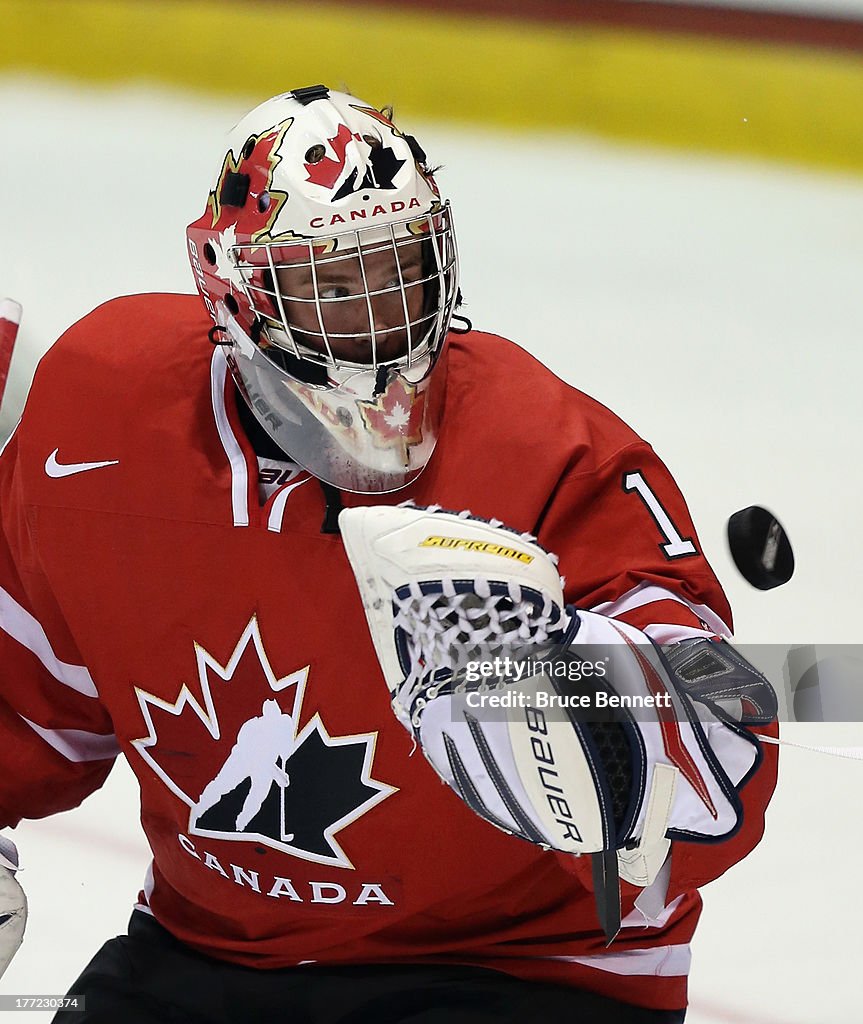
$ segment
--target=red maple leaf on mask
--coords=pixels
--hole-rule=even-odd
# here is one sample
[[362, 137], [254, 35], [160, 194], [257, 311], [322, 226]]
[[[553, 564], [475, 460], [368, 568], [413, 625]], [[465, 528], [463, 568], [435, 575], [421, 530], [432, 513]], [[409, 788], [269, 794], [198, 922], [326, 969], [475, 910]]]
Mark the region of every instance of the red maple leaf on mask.
[[345, 168], [347, 147], [353, 139], [360, 140], [360, 135], [353, 133], [345, 124], [340, 124], [338, 132], [336, 136], [328, 140], [330, 146], [336, 155], [335, 159], [326, 156], [315, 163], [305, 163], [304, 165], [308, 173], [308, 181], [332, 190]]
[[409, 464], [408, 448], [422, 442], [422, 423], [424, 414], [425, 396], [417, 393], [417, 387], [409, 384], [399, 375], [393, 375], [383, 393], [372, 401], [358, 403], [366, 426], [370, 432], [375, 446], [381, 448], [399, 448], [404, 465]]
[[[209, 198], [208, 204], [212, 220], [210, 225], [213, 230], [220, 231], [232, 225], [236, 226], [238, 235], [255, 238], [270, 229], [281, 206], [287, 197], [285, 193], [270, 191], [274, 169], [279, 162], [278, 149], [285, 132], [292, 122], [288, 121], [259, 136], [250, 138], [244, 153], [237, 157], [229, 150], [225, 157], [216, 185]], [[222, 191], [227, 175], [240, 173], [248, 176], [248, 194], [256, 202], [246, 202], [240, 210], [233, 206], [223, 207], [221, 200]], [[266, 194], [268, 198], [267, 205], [259, 207], [256, 200]]]

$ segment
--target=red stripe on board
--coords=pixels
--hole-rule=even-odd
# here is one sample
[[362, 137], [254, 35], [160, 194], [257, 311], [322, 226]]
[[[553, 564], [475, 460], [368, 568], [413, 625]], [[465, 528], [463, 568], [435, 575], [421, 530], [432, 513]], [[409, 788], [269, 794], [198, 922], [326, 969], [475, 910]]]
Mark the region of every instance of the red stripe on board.
[[826, 17], [784, 12], [747, 10], [734, 7], [709, 7], [687, 4], [637, 2], [633, 0], [519, 0], [373, 0], [341, 0], [336, 6], [361, 7], [368, 18], [374, 18], [374, 8], [399, 8], [411, 12], [424, 11], [436, 14], [486, 17], [497, 20], [502, 18], [539, 23], [639, 28], [663, 33], [683, 33], [780, 44], [863, 51], [863, 21], [850, 17]]

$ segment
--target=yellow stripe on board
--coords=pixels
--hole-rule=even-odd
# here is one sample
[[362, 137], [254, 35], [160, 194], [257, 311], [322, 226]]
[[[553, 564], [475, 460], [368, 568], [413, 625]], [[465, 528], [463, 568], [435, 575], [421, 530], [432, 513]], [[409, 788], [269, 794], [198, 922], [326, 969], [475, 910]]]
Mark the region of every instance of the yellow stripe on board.
[[212, 92], [262, 98], [295, 86], [323, 82], [337, 88], [343, 84], [375, 103], [393, 102], [400, 111], [417, 116], [509, 128], [584, 129], [603, 135], [699, 149], [770, 157], [863, 172], [863, 55], [630, 29], [485, 19], [369, 7], [364, 9], [295, 1], [245, 3], [198, 0], [0, 0], [0, 70], [31, 69], [105, 83], [131, 79], [155, 81]]

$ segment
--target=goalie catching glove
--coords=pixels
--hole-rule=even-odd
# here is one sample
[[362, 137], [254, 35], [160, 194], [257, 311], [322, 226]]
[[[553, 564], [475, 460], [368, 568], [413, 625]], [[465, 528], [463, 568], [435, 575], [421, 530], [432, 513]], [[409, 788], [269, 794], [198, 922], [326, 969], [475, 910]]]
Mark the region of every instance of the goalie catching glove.
[[[556, 560], [531, 537], [486, 520], [432, 508], [379, 506], [343, 510], [338, 522], [396, 714], [440, 776], [475, 812], [495, 826], [544, 847], [575, 854], [616, 854], [621, 876], [639, 887], [650, 885], [666, 858], [671, 840], [716, 841], [732, 836], [741, 823], [739, 791], [761, 761], [758, 740], [742, 726], [772, 721], [777, 705], [770, 684], [729, 645], [698, 638], [661, 650], [644, 633], [618, 620], [565, 606]], [[531, 659], [533, 675], [519, 672]], [[501, 698], [492, 709], [489, 694]]]
[[6, 837], [0, 836], [0, 976], [2, 976], [22, 941], [26, 923], [27, 909], [26, 898], [15, 876], [18, 866], [17, 851], [14, 844]]

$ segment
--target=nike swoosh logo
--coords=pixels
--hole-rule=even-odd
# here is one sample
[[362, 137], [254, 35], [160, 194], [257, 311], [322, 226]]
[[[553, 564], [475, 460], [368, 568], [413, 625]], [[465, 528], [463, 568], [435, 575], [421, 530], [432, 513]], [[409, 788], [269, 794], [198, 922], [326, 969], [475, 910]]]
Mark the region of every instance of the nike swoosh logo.
[[118, 464], [120, 460], [114, 460], [65, 464], [60, 464], [56, 459], [59, 449], [55, 449], [49, 456], [45, 463], [45, 473], [52, 478], [61, 478], [96, 469]]

